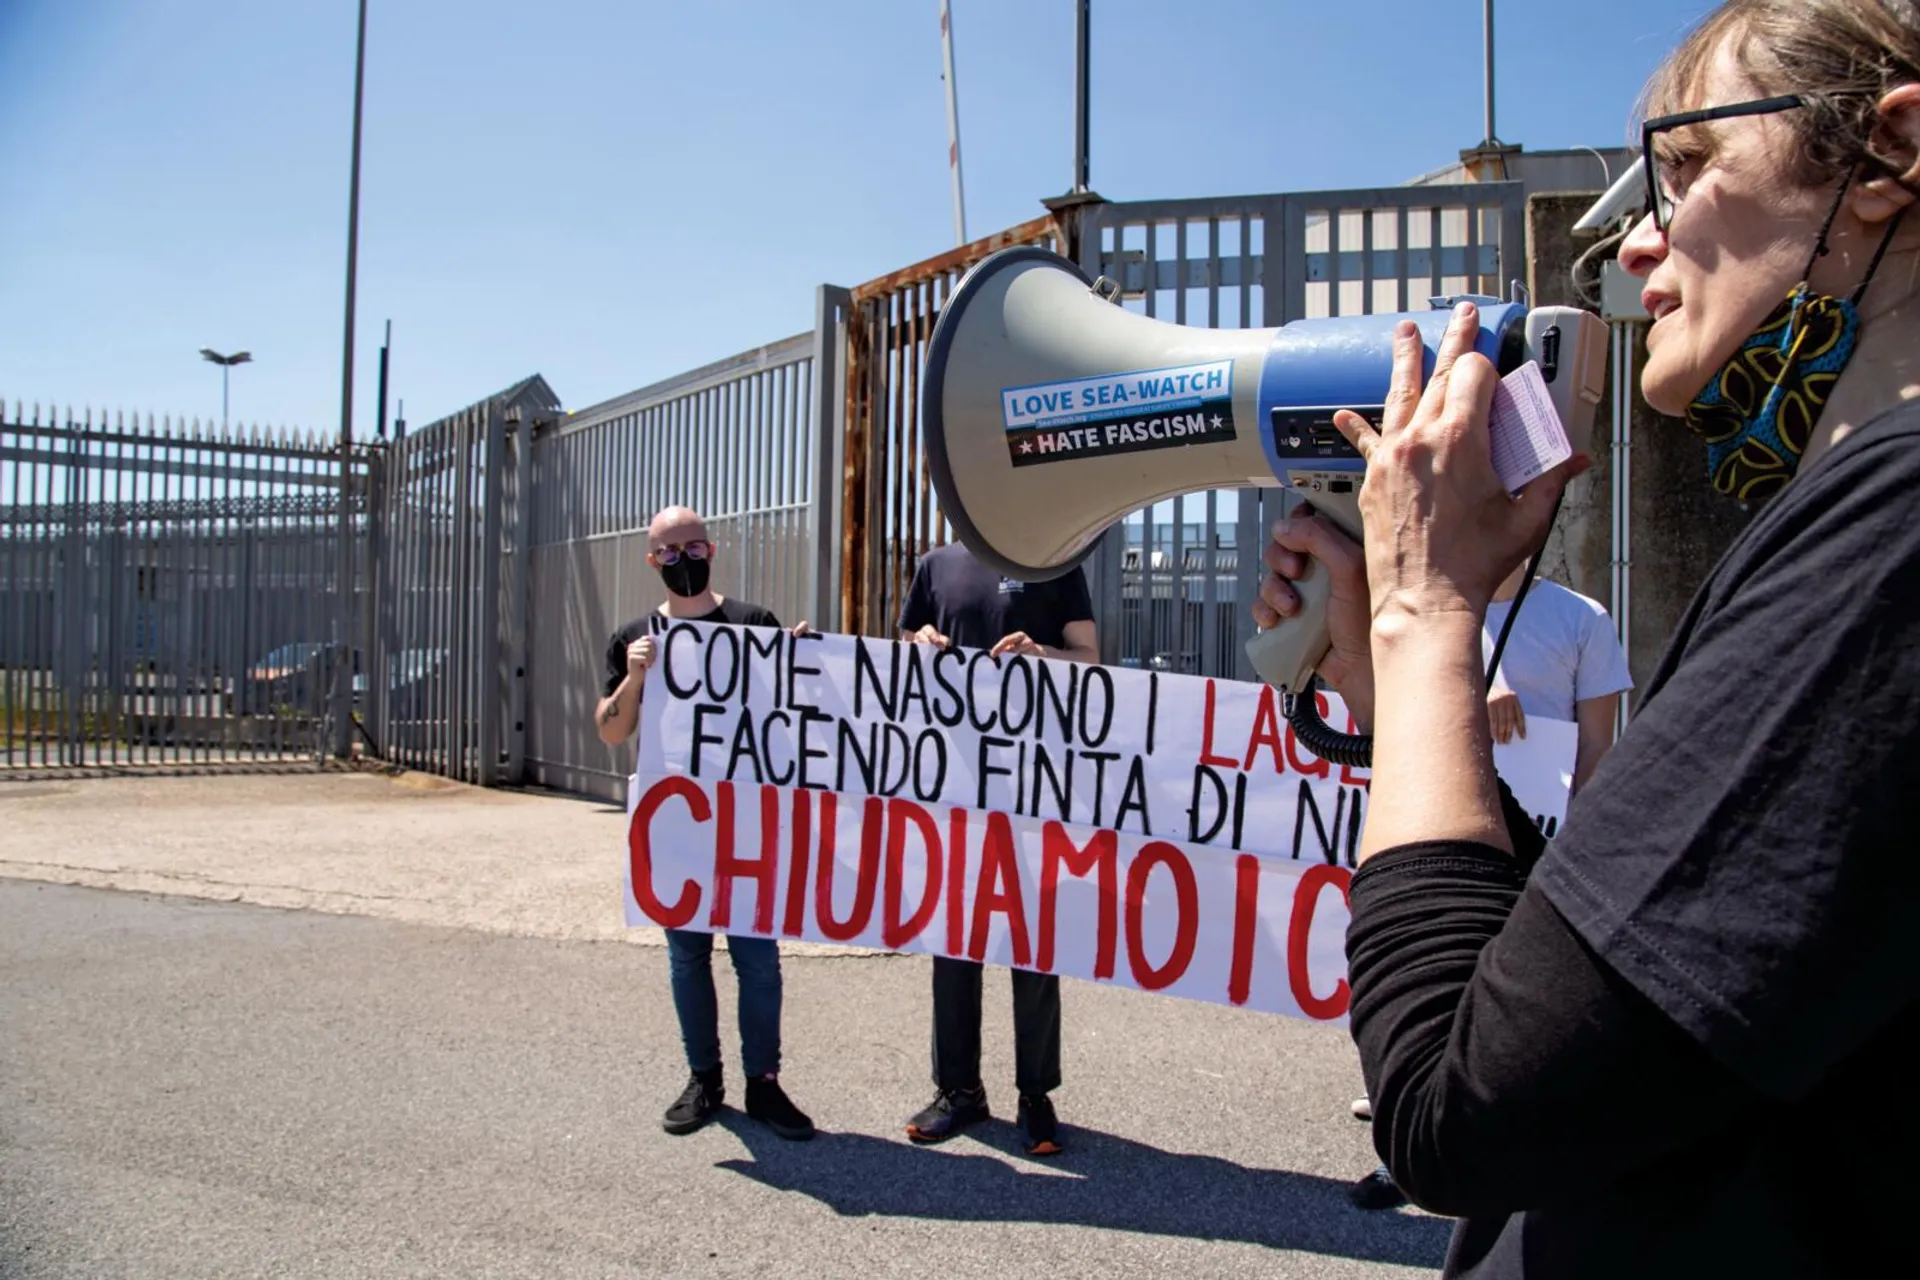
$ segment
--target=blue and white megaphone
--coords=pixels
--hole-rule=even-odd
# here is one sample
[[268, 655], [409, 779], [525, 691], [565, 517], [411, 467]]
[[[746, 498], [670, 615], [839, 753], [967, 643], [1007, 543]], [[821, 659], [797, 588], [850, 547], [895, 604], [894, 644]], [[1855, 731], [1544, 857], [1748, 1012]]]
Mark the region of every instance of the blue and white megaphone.
[[[1332, 426], [1334, 412], [1350, 408], [1377, 420], [1390, 385], [1393, 330], [1403, 318], [1416, 321], [1426, 343], [1429, 370], [1451, 310], [1301, 320], [1276, 329], [1211, 330], [1162, 322], [1111, 305], [1115, 291], [1110, 281], [1093, 282], [1070, 260], [1035, 246], [1002, 250], [971, 269], [944, 306], [933, 334], [920, 394], [931, 469], [943, 512], [970, 551], [1004, 575], [1030, 581], [1051, 579], [1078, 565], [1107, 527], [1144, 505], [1186, 493], [1225, 487], [1290, 487], [1356, 538], [1361, 534], [1357, 495], [1365, 464]], [[1478, 348], [1503, 374], [1536, 360], [1571, 444], [1584, 451], [1605, 383], [1607, 330], [1599, 318], [1582, 310], [1482, 300]], [[1247, 645], [1254, 668], [1269, 684], [1302, 693], [1329, 647], [1325, 611], [1328, 575], [1314, 572], [1299, 584], [1308, 608]]]

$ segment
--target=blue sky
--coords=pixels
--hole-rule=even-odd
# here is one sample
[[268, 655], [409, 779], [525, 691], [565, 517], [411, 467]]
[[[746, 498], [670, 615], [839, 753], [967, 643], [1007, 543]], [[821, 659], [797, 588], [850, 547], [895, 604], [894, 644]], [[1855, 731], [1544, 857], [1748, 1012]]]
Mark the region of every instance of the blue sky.
[[[370, 434], [381, 322], [395, 322], [394, 389], [417, 425], [537, 371], [575, 408], [811, 326], [815, 284], [853, 285], [950, 247], [952, 235], [937, 0], [625, 0], [372, 0], [361, 224], [356, 424]], [[354, 0], [0, 0], [0, 396], [218, 417], [220, 374], [196, 350], [249, 348], [258, 361], [233, 373], [234, 419], [332, 428], [338, 422]], [[1391, 185], [1448, 162], [1482, 136], [1479, 0], [1094, 0], [1092, 186], [1112, 200]], [[976, 235], [1029, 218], [1070, 183], [1073, 5], [1069, 0], [953, 0], [969, 230]], [[1534, 149], [1621, 143], [1640, 83], [1708, 0], [1611, 0], [1606, 6], [1498, 2], [1499, 134]]]

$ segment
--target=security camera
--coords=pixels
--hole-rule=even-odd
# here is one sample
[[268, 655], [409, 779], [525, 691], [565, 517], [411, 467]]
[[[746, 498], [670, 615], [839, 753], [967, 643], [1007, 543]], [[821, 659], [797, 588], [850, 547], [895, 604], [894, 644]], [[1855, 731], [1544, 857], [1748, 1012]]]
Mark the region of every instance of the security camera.
[[1582, 217], [1572, 229], [1577, 233], [1596, 233], [1604, 231], [1617, 220], [1634, 212], [1645, 204], [1646, 190], [1644, 167], [1637, 163], [1629, 166], [1627, 171]]

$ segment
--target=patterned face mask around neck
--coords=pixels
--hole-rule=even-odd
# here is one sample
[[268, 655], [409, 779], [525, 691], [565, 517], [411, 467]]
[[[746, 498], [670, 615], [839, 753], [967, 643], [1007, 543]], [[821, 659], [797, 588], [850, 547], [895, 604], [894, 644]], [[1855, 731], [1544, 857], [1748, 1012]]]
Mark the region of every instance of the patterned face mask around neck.
[[1767, 319], [1686, 410], [1686, 425], [1708, 443], [1708, 474], [1716, 492], [1743, 501], [1772, 497], [1794, 476], [1833, 388], [1856, 349], [1860, 320], [1856, 301], [1815, 294], [1803, 282]]
[[1741, 501], [1765, 499], [1780, 491], [1796, 473], [1831, 393], [1857, 349], [1860, 326], [1859, 306], [1904, 217], [1904, 210], [1893, 218], [1858, 288], [1846, 299], [1814, 293], [1807, 282], [1815, 263], [1829, 252], [1828, 233], [1857, 174], [1857, 167], [1843, 184], [1823, 226], [1800, 283], [1712, 379], [1686, 411], [1686, 425], [1708, 443], [1708, 475], [1716, 492]]

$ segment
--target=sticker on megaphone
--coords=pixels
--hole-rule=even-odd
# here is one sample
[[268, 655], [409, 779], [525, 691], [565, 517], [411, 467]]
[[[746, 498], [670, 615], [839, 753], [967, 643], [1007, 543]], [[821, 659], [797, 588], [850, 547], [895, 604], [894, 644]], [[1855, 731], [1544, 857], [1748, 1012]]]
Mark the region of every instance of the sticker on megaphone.
[[1495, 473], [1509, 494], [1517, 494], [1525, 485], [1568, 460], [1573, 451], [1537, 361], [1528, 361], [1502, 379], [1495, 390], [1490, 420], [1490, 454]]

